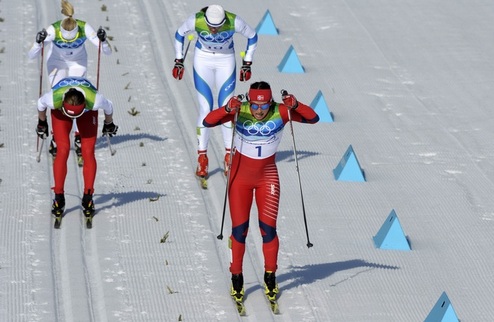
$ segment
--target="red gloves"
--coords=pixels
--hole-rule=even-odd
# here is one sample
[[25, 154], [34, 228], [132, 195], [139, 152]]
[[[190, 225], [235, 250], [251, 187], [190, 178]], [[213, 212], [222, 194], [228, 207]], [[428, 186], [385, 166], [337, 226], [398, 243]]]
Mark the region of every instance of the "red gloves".
[[286, 93], [288, 92], [284, 92], [282, 97], [283, 103], [286, 106], [290, 109], [296, 109], [298, 106], [298, 102], [296, 98], [291, 94]]
[[252, 62], [244, 61], [243, 60], [243, 64], [240, 70], [240, 75], [239, 77], [240, 81], [248, 81], [251, 77], [252, 71], [251, 73], [251, 68]]
[[182, 59], [175, 59], [175, 63], [174, 67], [172, 71], [173, 77], [178, 80], [181, 80], [183, 76], [184, 72], [184, 63], [183, 65], [184, 60]]
[[241, 100], [242, 98], [238, 96], [235, 96], [231, 97], [227, 104], [225, 106], [225, 111], [229, 114], [235, 114], [240, 108], [242, 104]]

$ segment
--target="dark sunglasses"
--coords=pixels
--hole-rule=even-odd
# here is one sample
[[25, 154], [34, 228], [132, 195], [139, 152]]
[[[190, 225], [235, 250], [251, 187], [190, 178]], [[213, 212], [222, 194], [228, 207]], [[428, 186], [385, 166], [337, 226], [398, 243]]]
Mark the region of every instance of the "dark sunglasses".
[[266, 110], [270, 107], [271, 103], [269, 102], [261, 105], [252, 103], [250, 103], [250, 107], [254, 110], [259, 110], [257, 109], [261, 108], [261, 110]]

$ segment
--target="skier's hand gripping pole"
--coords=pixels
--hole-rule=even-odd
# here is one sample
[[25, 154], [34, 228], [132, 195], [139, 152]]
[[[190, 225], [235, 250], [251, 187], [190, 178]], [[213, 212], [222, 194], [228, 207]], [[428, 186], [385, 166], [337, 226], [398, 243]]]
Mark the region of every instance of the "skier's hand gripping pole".
[[117, 150], [112, 149], [110, 141], [110, 137], [111, 137], [117, 134], [118, 126], [113, 123], [114, 122], [106, 123], [105, 121], [102, 131], [102, 135], [106, 137], [107, 142], [109, 150], [111, 154], [111, 156], [115, 155], [116, 151]]
[[172, 72], [173, 77], [178, 80], [182, 80], [184, 73], [184, 62], [188, 52], [191, 43], [194, 37], [194, 34], [189, 34], [187, 38], [188, 38], [189, 41], [186, 48], [184, 53], [183, 58], [174, 60], [174, 66]]

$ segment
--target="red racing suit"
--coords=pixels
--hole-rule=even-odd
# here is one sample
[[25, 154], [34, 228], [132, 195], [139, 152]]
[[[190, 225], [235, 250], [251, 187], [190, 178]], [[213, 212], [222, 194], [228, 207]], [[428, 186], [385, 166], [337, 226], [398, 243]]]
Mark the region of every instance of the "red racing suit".
[[[232, 232], [230, 238], [230, 246], [232, 254], [230, 270], [233, 275], [242, 273], [243, 258], [245, 251], [245, 242], [248, 231], [251, 206], [255, 197], [258, 213], [259, 226], [263, 241], [264, 267], [266, 271], [276, 272], [279, 246], [279, 240], [277, 234], [277, 221], [280, 193], [280, 186], [278, 172], [275, 160], [276, 151], [281, 140], [284, 126], [289, 120], [290, 112], [292, 121], [312, 124], [317, 122], [319, 118], [312, 108], [299, 102], [298, 107], [289, 111], [285, 105], [273, 102], [268, 113], [264, 119], [256, 120], [251, 113], [249, 102], [244, 102], [238, 112], [235, 124], [234, 153], [233, 157], [228, 191], [230, 212], [232, 223]], [[209, 113], [203, 121], [204, 126], [211, 127], [235, 120], [235, 115], [227, 112], [223, 107]]]
[[53, 87], [51, 91], [43, 95], [38, 101], [38, 111], [51, 110], [51, 116], [54, 140], [57, 144], [57, 154], [53, 163], [54, 183], [54, 190], [55, 194], [64, 194], [64, 189], [65, 181], [67, 174], [67, 161], [69, 157], [70, 149], [70, 134], [72, 127], [73, 119], [66, 116], [61, 109], [63, 102], [63, 95], [71, 88], [75, 88], [83, 92], [86, 99], [86, 105], [85, 112], [76, 120], [81, 138], [81, 150], [84, 161], [83, 169], [84, 187], [84, 193], [93, 194], [97, 168], [97, 164], [95, 156], [95, 146], [97, 138], [98, 124], [98, 110], [102, 109], [107, 116], [113, 114], [113, 103], [98, 93], [95, 87], [86, 78], [72, 77], [63, 79]]

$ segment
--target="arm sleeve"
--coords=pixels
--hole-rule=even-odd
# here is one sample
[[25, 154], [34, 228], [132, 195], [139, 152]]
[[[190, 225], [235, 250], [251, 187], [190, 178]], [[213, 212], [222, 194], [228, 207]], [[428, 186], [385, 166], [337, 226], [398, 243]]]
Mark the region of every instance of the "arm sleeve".
[[47, 110], [48, 108], [52, 109], [54, 108], [53, 99], [53, 92], [51, 91], [47, 93], [46, 93], [39, 98], [38, 100], [37, 107], [38, 111], [42, 112]]
[[[292, 120], [296, 122], [313, 124], [319, 122], [319, 117], [315, 111], [311, 107], [299, 102], [298, 101], [298, 106], [295, 110], [291, 110], [291, 116]], [[280, 104], [280, 113], [285, 123], [288, 122], [288, 108], [284, 104]]]
[[[99, 47], [99, 43], [100, 41], [95, 30], [94, 29], [90, 24], [86, 23], [85, 26], [85, 33], [87, 37], [87, 39], [97, 47]], [[101, 43], [101, 51], [106, 55], [111, 55], [112, 51], [111, 47], [107, 41], [106, 39], [105, 41]]]
[[[28, 57], [31, 59], [38, 57], [41, 51], [42, 45], [37, 43], [35, 40], [29, 52], [28, 53]], [[54, 28], [51, 24], [50, 26], [46, 28], [47, 34], [47, 36], [44, 42], [45, 44], [53, 42], [53, 41], [55, 37], [55, 32]]]
[[103, 110], [105, 115], [112, 115], [113, 113], [113, 102], [107, 99], [102, 95], [98, 93], [96, 94], [95, 103], [93, 107], [93, 110], [97, 110], [101, 109]]
[[228, 114], [225, 110], [225, 109], [220, 107], [212, 111], [207, 114], [203, 121], [203, 125], [206, 127], [213, 127], [234, 120], [234, 115], [232, 114]]
[[175, 58], [178, 59], [182, 59], [184, 54], [183, 51], [185, 39], [185, 35], [195, 30], [195, 15], [190, 15], [186, 20], [177, 30], [175, 33], [175, 39], [174, 43], [175, 53]]
[[243, 19], [236, 15], [235, 22], [235, 31], [240, 34], [247, 38], [247, 43], [244, 60], [247, 61], [252, 62], [254, 53], [257, 47], [258, 37], [256, 31], [246, 23]]

